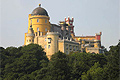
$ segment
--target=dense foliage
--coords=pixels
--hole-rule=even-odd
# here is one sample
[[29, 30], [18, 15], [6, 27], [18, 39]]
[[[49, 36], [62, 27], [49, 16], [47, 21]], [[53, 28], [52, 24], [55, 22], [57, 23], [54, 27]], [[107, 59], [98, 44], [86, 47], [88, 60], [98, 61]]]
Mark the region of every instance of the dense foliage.
[[13, 47], [9, 47], [5, 49], [2, 47], [0, 47], [0, 65], [1, 69], [0, 80], [119, 80], [119, 56], [120, 42], [119, 44], [115, 46], [111, 46], [109, 51], [108, 51], [103, 54], [99, 54], [81, 53], [76, 52], [68, 55], [65, 54], [61, 52], [60, 51], [52, 55], [51, 60], [47, 60], [49, 59], [47, 58], [43, 48], [40, 46], [36, 44], [32, 44], [22, 47], [17, 47], [19, 48]]

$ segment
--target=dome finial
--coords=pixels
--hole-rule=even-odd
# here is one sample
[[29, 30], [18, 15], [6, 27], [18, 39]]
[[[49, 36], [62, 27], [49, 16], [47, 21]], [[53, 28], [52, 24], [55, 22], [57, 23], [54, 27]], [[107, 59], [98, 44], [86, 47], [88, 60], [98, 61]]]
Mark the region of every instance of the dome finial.
[[39, 7], [41, 7], [41, 4], [39, 4]]

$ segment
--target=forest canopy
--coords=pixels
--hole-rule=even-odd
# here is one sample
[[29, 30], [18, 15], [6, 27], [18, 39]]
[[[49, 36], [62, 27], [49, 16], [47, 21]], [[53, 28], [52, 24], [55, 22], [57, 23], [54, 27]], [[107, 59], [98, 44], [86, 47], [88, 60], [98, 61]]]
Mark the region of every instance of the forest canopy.
[[26, 46], [22, 47], [21, 46], [17, 48], [15, 47], [7, 47], [6, 49], [2, 47], [0, 47], [0, 69], [1, 71], [0, 76], [0, 80], [119, 80], [119, 57], [120, 43], [119, 43], [115, 46], [110, 46], [110, 50], [105, 52], [104, 54], [96, 54], [84, 53], [74, 52], [68, 55], [59, 51], [51, 56], [51, 58], [49, 61], [44, 50], [42, 47], [36, 44], [30, 44]]

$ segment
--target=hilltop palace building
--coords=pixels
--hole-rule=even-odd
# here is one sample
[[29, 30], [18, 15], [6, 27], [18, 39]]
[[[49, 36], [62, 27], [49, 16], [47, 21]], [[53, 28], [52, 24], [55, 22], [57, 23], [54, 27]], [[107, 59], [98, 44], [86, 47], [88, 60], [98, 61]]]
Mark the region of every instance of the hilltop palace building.
[[59, 25], [55, 24], [52, 24], [49, 22], [50, 18], [47, 12], [44, 8], [43, 9], [39, 3], [39, 7], [35, 8], [31, 14], [29, 14], [28, 23], [28, 31], [25, 35], [24, 45], [27, 45], [31, 43], [37, 44], [41, 45], [44, 50], [45, 51], [48, 58], [50, 59], [51, 55], [55, 53], [56, 52], [61, 51], [67, 54], [69, 54], [71, 52], [81, 52], [98, 53], [102, 53], [101, 46], [101, 37], [102, 33], [96, 33], [95, 36], [75, 36], [74, 31], [74, 25], [73, 27], [74, 18], [70, 19], [69, 17], [64, 19], [66, 20], [65, 21], [61, 21], [60, 20]]

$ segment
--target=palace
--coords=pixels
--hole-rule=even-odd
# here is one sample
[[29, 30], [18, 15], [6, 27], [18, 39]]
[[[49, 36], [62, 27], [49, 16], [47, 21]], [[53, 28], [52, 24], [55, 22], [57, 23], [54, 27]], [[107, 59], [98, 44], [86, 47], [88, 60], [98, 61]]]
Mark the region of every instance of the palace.
[[101, 49], [101, 38], [102, 32], [94, 34], [96, 35], [94, 36], [75, 36], [74, 29], [74, 24], [73, 26], [74, 18], [70, 19], [69, 17], [64, 20], [65, 21], [60, 21], [59, 24], [53, 24], [49, 22], [50, 18], [47, 12], [44, 8], [43, 9], [39, 3], [39, 7], [35, 8], [29, 16], [28, 21], [28, 31], [25, 35], [24, 45], [27, 45], [31, 43], [37, 44], [41, 45], [44, 50], [45, 51], [48, 58], [50, 59], [51, 55], [55, 53], [55, 52], [62, 51], [64, 53], [69, 54], [71, 52], [80, 52], [95, 53], [99, 53], [97, 54], [104, 52]]

